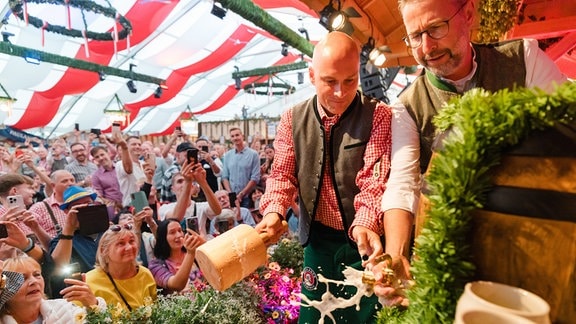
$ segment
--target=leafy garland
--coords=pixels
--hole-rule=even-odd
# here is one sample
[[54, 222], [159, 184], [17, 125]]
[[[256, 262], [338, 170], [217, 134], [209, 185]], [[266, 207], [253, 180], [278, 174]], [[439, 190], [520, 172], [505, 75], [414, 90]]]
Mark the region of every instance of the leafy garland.
[[[32, 16], [24, 17], [24, 12], [23, 8], [24, 2], [40, 4], [44, 3], [71, 6], [83, 10], [89, 11], [115, 19], [117, 18], [123, 30], [118, 31], [118, 39], [124, 39], [131, 33], [132, 27], [130, 22], [125, 17], [121, 15], [112, 7], [104, 7], [89, 0], [9, 0], [11, 11], [22, 20], [28, 19], [29, 23], [37, 28], [67, 36], [82, 38], [84, 37], [83, 31], [75, 29], [68, 29], [67, 27], [56, 25], [52, 25], [36, 17]], [[95, 40], [106, 41], [110, 41], [114, 40], [112, 33], [104, 33], [94, 32], [86, 30], [85, 33], [87, 38]]]
[[490, 185], [490, 169], [499, 163], [503, 150], [518, 143], [533, 130], [544, 129], [558, 123], [573, 123], [576, 119], [576, 82], [562, 84], [553, 94], [547, 94], [540, 90], [519, 89], [515, 91], [502, 90], [495, 93], [477, 89], [467, 93], [460, 99], [451, 101], [441, 111], [434, 121], [440, 131], [453, 130], [444, 142], [444, 148], [433, 160], [427, 182], [431, 190], [429, 197], [431, 205], [424, 227], [416, 240], [415, 255], [411, 270], [417, 284], [406, 292], [411, 305], [404, 311], [398, 308], [388, 308], [381, 311], [378, 318], [378, 323], [453, 323], [457, 300], [463, 291], [465, 283], [471, 280], [475, 267], [470, 258], [470, 211], [481, 208]]
[[509, 30], [513, 27], [516, 21], [518, 13], [519, 0], [481, 0], [478, 7], [478, 12], [480, 17], [479, 28], [476, 37], [476, 41], [480, 43], [489, 43], [499, 41], [505, 34]]

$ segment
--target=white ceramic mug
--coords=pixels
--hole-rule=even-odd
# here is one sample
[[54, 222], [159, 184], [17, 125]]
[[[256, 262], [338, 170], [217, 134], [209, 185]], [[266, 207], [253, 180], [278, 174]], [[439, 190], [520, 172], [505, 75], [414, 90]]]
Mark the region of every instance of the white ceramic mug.
[[456, 319], [461, 318], [467, 312], [481, 310], [496, 314], [510, 314], [522, 317], [539, 324], [550, 324], [549, 314], [550, 310], [549, 304], [540, 297], [526, 290], [516, 287], [494, 282], [482, 281], [471, 282], [466, 284], [464, 292], [458, 302], [456, 310]]
[[499, 313], [494, 311], [478, 310], [470, 310], [459, 314], [458, 315], [454, 323], [457, 324], [490, 324], [494, 323], [501, 324], [535, 324], [535, 322], [522, 317], [511, 314], [505, 313]]

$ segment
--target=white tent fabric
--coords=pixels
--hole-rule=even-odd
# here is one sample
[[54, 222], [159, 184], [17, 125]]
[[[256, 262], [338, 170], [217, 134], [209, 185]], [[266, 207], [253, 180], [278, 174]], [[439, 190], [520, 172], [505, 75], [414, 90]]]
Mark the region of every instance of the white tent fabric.
[[[2, 32], [14, 34], [8, 38], [12, 44], [68, 57], [88, 60], [127, 70], [132, 63], [136, 72], [168, 80], [168, 88], [159, 100], [152, 96], [158, 85], [136, 82], [137, 93], [131, 93], [126, 86], [127, 79], [111, 76], [99, 82], [97, 73], [82, 71], [44, 62], [33, 64], [20, 57], [0, 54], [0, 82], [10, 96], [16, 98], [12, 112], [0, 111], [0, 123], [38, 135], [51, 137], [71, 131], [77, 122], [82, 129], [98, 128], [107, 129], [111, 122], [104, 113], [105, 107], [116, 108], [115, 94], [131, 112], [131, 120], [124, 130], [148, 134], [171, 133], [172, 128], [188, 107], [200, 121], [222, 120], [241, 115], [242, 108], [246, 107], [250, 116], [262, 115], [277, 116], [285, 109], [311, 95], [314, 91], [309, 82], [307, 70], [301, 70], [305, 75], [305, 84], [297, 84], [297, 70], [276, 75], [297, 89], [294, 94], [286, 96], [257, 95], [234, 89], [234, 81], [231, 76], [235, 65], [242, 71], [301, 61], [300, 52], [290, 47], [288, 57], [281, 54], [281, 41], [231, 11], [222, 19], [210, 14], [214, 2], [203, 0], [93, 0], [104, 7], [110, 5], [132, 22], [133, 32], [129, 49], [126, 39], [117, 43], [118, 51], [113, 53], [113, 42], [87, 40], [90, 57], [86, 57], [85, 40], [47, 32], [26, 23], [11, 13], [10, 5], [7, 0], [0, 8], [4, 21]], [[260, 0], [254, 2], [297, 33], [299, 28], [305, 28], [313, 43], [327, 32], [319, 23], [316, 14], [299, 1]], [[82, 30], [85, 20], [89, 30], [99, 32], [113, 31], [114, 19], [70, 7], [71, 28]], [[28, 14], [56, 25], [66, 26], [68, 15], [64, 5], [27, 3]]]

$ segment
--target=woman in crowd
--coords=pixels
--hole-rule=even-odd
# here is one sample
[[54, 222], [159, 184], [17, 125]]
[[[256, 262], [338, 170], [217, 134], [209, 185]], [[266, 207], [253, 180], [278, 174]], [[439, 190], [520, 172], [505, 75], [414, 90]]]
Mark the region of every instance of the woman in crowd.
[[102, 297], [109, 304], [118, 305], [124, 309], [131, 311], [141, 306], [147, 305], [156, 299], [157, 293], [153, 276], [148, 269], [138, 264], [136, 259], [139, 249], [139, 238], [133, 230], [131, 224], [123, 226], [111, 225], [101, 238], [98, 246], [95, 269], [90, 271], [86, 275], [86, 281], [96, 296]]
[[[77, 323], [86, 316], [86, 307], [96, 308], [100, 310], [106, 309], [106, 302], [101, 298], [96, 298], [87, 284], [80, 280], [66, 279], [65, 281], [69, 286], [61, 291], [63, 299], [45, 299], [44, 292], [44, 282], [41, 272], [41, 267], [35, 260], [27, 256], [13, 257], [0, 262], [1, 281], [0, 286], [4, 286], [0, 293], [0, 323], [8, 324], [25, 323], [49, 323], [54, 324], [63, 323]], [[77, 306], [73, 301], [85, 307]]]
[[203, 284], [202, 280], [202, 276], [194, 261], [196, 249], [206, 241], [196, 232], [189, 229], [184, 233], [179, 221], [175, 219], [169, 218], [159, 223], [157, 231], [157, 240], [154, 249], [154, 253], [155, 259], [150, 262], [150, 270], [154, 276], [157, 286], [163, 289], [162, 294], [185, 291], [189, 289], [190, 285]]
[[[135, 233], [139, 236], [140, 244], [139, 253], [137, 259], [144, 267], [149, 267], [149, 263], [154, 257], [153, 249], [156, 241], [155, 237], [157, 229], [157, 224], [153, 218], [153, 210], [149, 207], [145, 207], [144, 209], [135, 215], [126, 210], [121, 211], [113, 218], [113, 223], [122, 226], [130, 225], [135, 229]], [[139, 231], [142, 227], [143, 223], [147, 225], [151, 232], [143, 231]]]

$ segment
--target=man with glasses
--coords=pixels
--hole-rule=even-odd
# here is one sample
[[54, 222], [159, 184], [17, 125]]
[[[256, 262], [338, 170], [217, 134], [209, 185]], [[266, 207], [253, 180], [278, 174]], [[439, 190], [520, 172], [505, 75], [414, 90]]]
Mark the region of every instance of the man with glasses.
[[91, 176], [97, 171], [98, 167], [93, 163], [88, 160], [86, 148], [82, 143], [77, 142], [70, 145], [72, 157], [73, 155], [74, 160], [65, 166], [65, 170], [70, 172], [74, 177], [77, 185], [84, 187], [91, 187]]
[[399, 102], [394, 105], [396, 120], [392, 124], [392, 156], [391, 169], [397, 171], [390, 174], [388, 187], [383, 196], [382, 205], [384, 210], [398, 206], [397, 196], [404, 197], [404, 203], [412, 204], [414, 212], [418, 201], [417, 192], [409, 189], [420, 186], [420, 174], [426, 172], [431, 158], [435, 136], [435, 129], [432, 120], [444, 103], [474, 88], [481, 88], [491, 91], [506, 89], [512, 90], [515, 86], [537, 87], [546, 91], [553, 91], [556, 85], [565, 82], [566, 78], [550, 58], [539, 48], [536, 40], [517, 40], [491, 44], [473, 44], [470, 37], [476, 14], [475, 2], [467, 0], [399, 0], [399, 7], [406, 29], [405, 41], [417, 62], [425, 68], [425, 73], [417, 78], [399, 97]]

